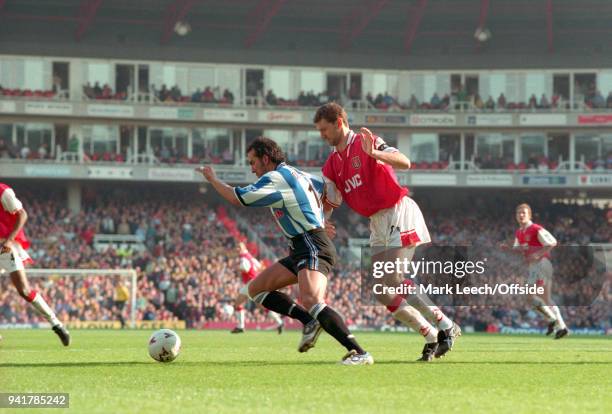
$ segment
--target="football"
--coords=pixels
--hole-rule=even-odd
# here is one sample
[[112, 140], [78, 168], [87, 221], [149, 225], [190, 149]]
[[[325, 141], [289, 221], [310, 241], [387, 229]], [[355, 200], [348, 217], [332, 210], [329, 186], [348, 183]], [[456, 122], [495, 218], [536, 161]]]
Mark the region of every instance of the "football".
[[149, 354], [154, 360], [161, 362], [171, 362], [179, 355], [181, 346], [181, 339], [174, 331], [167, 329], [162, 329], [153, 333], [149, 340], [148, 346]]

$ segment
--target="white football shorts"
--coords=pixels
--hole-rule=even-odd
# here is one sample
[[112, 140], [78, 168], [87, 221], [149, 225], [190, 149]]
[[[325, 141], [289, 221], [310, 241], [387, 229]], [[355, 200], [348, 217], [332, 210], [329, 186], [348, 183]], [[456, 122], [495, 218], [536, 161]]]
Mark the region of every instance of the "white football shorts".
[[0, 256], [0, 272], [5, 272], [10, 273], [21, 270], [25, 270], [24, 263], [28, 263], [31, 262], [31, 258], [23, 247], [17, 243], [13, 243], [13, 248], [12, 246], [11, 252], [1, 253]]
[[414, 247], [422, 244], [431, 242], [431, 238], [420, 209], [416, 202], [406, 195], [397, 204], [390, 208], [381, 210], [370, 217], [370, 247]]
[[530, 263], [528, 266], [528, 284], [532, 285], [535, 284], [539, 286], [550, 283], [552, 281], [553, 271], [552, 264], [548, 258], [545, 257], [534, 263]]

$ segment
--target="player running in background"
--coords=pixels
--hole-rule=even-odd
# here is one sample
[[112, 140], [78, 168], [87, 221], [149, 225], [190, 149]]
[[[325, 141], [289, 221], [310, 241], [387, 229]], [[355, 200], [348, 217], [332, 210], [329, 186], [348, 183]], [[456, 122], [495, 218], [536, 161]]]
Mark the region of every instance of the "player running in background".
[[[326, 214], [331, 214], [331, 209], [339, 207], [343, 199], [353, 211], [370, 219], [370, 245], [372, 249], [372, 261], [394, 261], [398, 258], [411, 260], [418, 245], [431, 242], [430, 236], [418, 205], [408, 195], [408, 189], [400, 186], [393, 169], [407, 169], [411, 166], [408, 158], [396, 149], [387, 145], [382, 138], [374, 136], [368, 129], [362, 128], [359, 134], [349, 128], [347, 115], [343, 107], [335, 103], [329, 103], [320, 107], [315, 114], [314, 122], [323, 140], [334, 148], [323, 167], [323, 174], [326, 186]], [[434, 357], [441, 357], [452, 349], [455, 338], [461, 334], [461, 329], [425, 296], [416, 295], [377, 295], [377, 300], [383, 303], [396, 319], [422, 335], [426, 341], [420, 361], [431, 361]], [[396, 273], [385, 278], [384, 283], [393, 286], [412, 283]]]
[[[345, 324], [339, 313], [325, 303], [327, 278], [336, 261], [336, 250], [324, 228], [324, 221], [322, 201], [324, 187], [323, 180], [287, 165], [282, 150], [273, 140], [261, 137], [253, 141], [247, 149], [247, 158], [252, 171], [258, 177], [258, 181], [245, 187], [232, 187], [219, 180], [211, 167], [205, 166], [197, 169], [227, 201], [237, 206], [269, 207], [282, 232], [289, 239], [289, 255], [266, 269], [250, 282], [248, 292], [251, 300], [271, 310], [298, 320], [304, 324], [303, 337], [297, 350], [304, 352], [314, 346], [322, 328], [349, 351], [342, 359], [343, 365], [368, 365], [373, 363], [373, 357], [360, 346]], [[304, 309], [286, 294], [277, 290], [298, 283], [300, 298]]]
[[22, 204], [13, 191], [8, 185], [0, 182], [0, 199], [1, 203], [0, 214], [0, 272], [8, 272], [12, 282], [20, 296], [33, 306], [35, 311], [47, 320], [51, 325], [53, 330], [58, 336], [65, 347], [71, 343], [69, 333], [43, 298], [41, 294], [31, 289], [26, 276], [24, 264], [33, 262], [26, 250], [31, 245], [23, 230], [28, 217], [27, 213]]
[[550, 261], [550, 252], [557, 244], [556, 238], [540, 225], [532, 222], [532, 210], [528, 204], [520, 204], [516, 209], [516, 220], [520, 226], [515, 233], [514, 248], [522, 252], [528, 265], [529, 278], [528, 283], [544, 287], [544, 293], [540, 295], [534, 295], [531, 299], [535, 310], [543, 316], [549, 323], [546, 335], [551, 335], [554, 331], [556, 340], [570, 334], [558, 307], [551, 298], [552, 282], [552, 265]]
[[[255, 278], [262, 269], [262, 265], [248, 250], [244, 242], [239, 242], [238, 251], [239, 249], [239, 263], [242, 281], [243, 285], [239, 291], [238, 295], [235, 300], [234, 307], [236, 311], [238, 325], [230, 332], [235, 334], [240, 333], [244, 333], [245, 329], [245, 310], [243, 306], [249, 299], [248, 294], [248, 283]], [[283, 334], [284, 324], [281, 317], [275, 312], [269, 311], [260, 306], [276, 324], [276, 328], [279, 334]]]

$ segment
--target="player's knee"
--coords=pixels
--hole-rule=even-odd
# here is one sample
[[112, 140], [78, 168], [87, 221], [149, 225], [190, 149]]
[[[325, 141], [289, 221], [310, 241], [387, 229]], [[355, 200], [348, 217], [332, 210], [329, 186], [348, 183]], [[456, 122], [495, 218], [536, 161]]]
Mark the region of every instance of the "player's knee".
[[20, 296], [25, 300], [29, 302], [31, 302], [34, 298], [35, 294], [36, 293], [27, 286], [16, 286], [17, 291]]
[[253, 300], [254, 295], [255, 296], [263, 290], [259, 289], [258, 289], [256, 285], [251, 283], [250, 282], [247, 286], [246, 291], [246, 296], [251, 300]]
[[544, 299], [541, 297], [537, 295], [532, 295], [531, 298], [531, 303], [533, 307], [545, 306], [546, 305]]
[[311, 294], [302, 294], [300, 299], [302, 303], [306, 309], [309, 309], [318, 304], [323, 302], [323, 299], [318, 297], [317, 295]]

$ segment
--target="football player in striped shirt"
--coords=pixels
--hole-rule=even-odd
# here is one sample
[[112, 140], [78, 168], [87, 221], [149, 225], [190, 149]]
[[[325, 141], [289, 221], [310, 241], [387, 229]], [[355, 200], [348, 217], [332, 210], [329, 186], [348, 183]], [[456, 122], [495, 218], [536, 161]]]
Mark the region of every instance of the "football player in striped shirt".
[[[336, 250], [325, 230], [322, 200], [324, 187], [323, 180], [286, 164], [284, 155], [277, 143], [268, 138], [260, 137], [253, 141], [247, 149], [247, 158], [253, 172], [259, 180], [245, 187], [233, 187], [219, 180], [210, 166], [196, 168], [222, 197], [234, 205], [252, 207], [268, 207], [281, 230], [289, 242], [289, 255], [266, 269], [249, 283], [248, 294], [252, 300], [270, 310], [300, 321], [304, 324], [303, 335], [298, 350], [304, 352], [313, 347], [322, 328], [348, 350], [341, 363], [345, 365], [369, 365], [373, 363], [373, 357], [361, 347], [347, 327], [339, 313], [325, 303], [327, 278], [336, 261]], [[279, 289], [297, 283], [299, 287], [301, 306]]]

